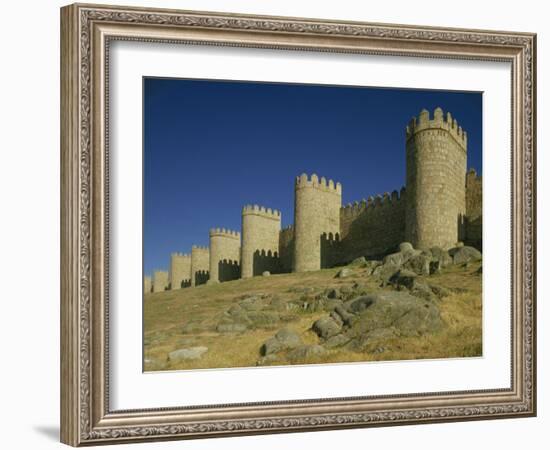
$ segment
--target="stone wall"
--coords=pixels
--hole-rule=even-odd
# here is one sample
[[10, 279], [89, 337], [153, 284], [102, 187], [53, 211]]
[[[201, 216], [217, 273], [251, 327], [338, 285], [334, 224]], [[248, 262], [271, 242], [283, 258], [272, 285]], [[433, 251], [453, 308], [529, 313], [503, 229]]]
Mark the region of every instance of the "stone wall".
[[233, 280], [240, 277], [240, 264], [241, 238], [240, 232], [217, 228], [210, 230], [209, 237], [210, 235], [209, 279], [215, 282], [220, 282]]
[[281, 271], [279, 257], [279, 236], [281, 228], [281, 212], [256, 205], [246, 205], [242, 211], [242, 239], [241, 262], [241, 274], [242, 278], [248, 278], [253, 276], [260, 275], [265, 271], [269, 271], [272, 273], [277, 273]]
[[168, 287], [169, 281], [169, 275], [167, 271], [162, 271], [156, 270], [158, 271], [154, 271], [152, 281], [153, 285], [152, 288], [152, 292], [161, 292], [165, 291]]
[[466, 134], [449, 113], [444, 121], [442, 108], [437, 108], [434, 112], [434, 119], [430, 120], [429, 111], [423, 110], [420, 114], [418, 121], [412, 120], [406, 130], [406, 179], [407, 197], [406, 220], [406, 240], [412, 243], [415, 248], [429, 248], [436, 246], [448, 249], [464, 238], [464, 216], [466, 212], [465, 186], [467, 139]]
[[294, 252], [294, 271], [299, 272], [318, 270], [322, 268], [322, 260], [326, 260], [321, 253], [321, 241], [324, 234], [336, 236], [340, 231], [340, 214], [342, 191], [340, 183], [335, 183], [331, 180], [327, 181], [323, 176], [320, 180], [314, 173], [309, 180], [305, 173], [296, 178], [295, 189]]
[[191, 286], [195, 286], [197, 285], [204, 284], [208, 281], [209, 277], [210, 264], [209, 261], [209, 247], [192, 246], [191, 257]]
[[288, 226], [281, 230], [279, 236], [279, 254], [281, 269], [282, 272], [287, 273], [291, 272], [293, 269], [294, 241], [294, 226]]
[[152, 280], [151, 276], [144, 276], [143, 280], [144, 284], [144, 294], [147, 294], [151, 293], [152, 289]]
[[171, 254], [169, 279], [170, 289], [173, 290], [191, 286], [191, 254], [175, 253]]
[[360, 256], [373, 257], [378, 257], [394, 250], [399, 244], [405, 240], [405, 220], [406, 200], [405, 189], [402, 189], [400, 194], [396, 191], [379, 196], [369, 198], [341, 208], [340, 221], [341, 233], [340, 237], [341, 243], [339, 259], [338, 263], [347, 263]]
[[477, 175], [476, 171], [474, 169], [470, 169], [466, 176], [466, 230], [465, 243], [481, 250], [482, 248], [482, 177]]

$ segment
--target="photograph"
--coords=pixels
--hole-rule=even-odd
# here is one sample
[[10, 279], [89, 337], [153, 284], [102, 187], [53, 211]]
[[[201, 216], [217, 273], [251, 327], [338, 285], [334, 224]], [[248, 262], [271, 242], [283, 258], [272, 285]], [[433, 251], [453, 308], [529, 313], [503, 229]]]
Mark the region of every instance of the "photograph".
[[468, 91], [206, 79], [143, 77], [143, 368], [144, 372], [415, 360], [420, 359], [483, 358], [483, 206], [483, 93]]

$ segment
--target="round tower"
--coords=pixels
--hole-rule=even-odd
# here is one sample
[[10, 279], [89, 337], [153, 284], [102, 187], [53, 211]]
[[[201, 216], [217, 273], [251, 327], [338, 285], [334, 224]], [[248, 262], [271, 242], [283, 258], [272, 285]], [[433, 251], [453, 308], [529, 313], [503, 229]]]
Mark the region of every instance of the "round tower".
[[241, 278], [248, 278], [257, 275], [261, 275], [263, 271], [277, 272], [280, 264], [278, 256], [279, 246], [279, 238], [281, 227], [281, 215], [280, 211], [255, 205], [246, 205], [242, 211], [242, 229], [241, 270]]
[[340, 209], [342, 205], [342, 188], [339, 182], [335, 184], [332, 180], [327, 181], [323, 176], [320, 180], [314, 173], [309, 180], [305, 173], [296, 178], [295, 186], [294, 249], [294, 271], [299, 272], [312, 271], [321, 269], [321, 236], [326, 233], [327, 235], [331, 233], [335, 236], [340, 233]]
[[171, 257], [169, 278], [170, 286], [171, 290], [179, 289], [190, 284], [191, 278], [191, 254], [176, 253], [172, 253]]
[[209, 248], [200, 246], [193, 245], [191, 251], [191, 286], [196, 286], [201, 284], [205, 284], [209, 278], [210, 263], [209, 262]]
[[441, 108], [436, 108], [432, 120], [427, 110], [422, 110], [418, 118], [413, 118], [406, 129], [406, 190], [407, 194], [406, 219], [406, 240], [412, 243], [415, 248], [426, 249], [436, 246], [448, 249], [463, 239], [464, 217], [466, 210], [465, 182], [467, 158], [467, 135], [448, 112], [445, 118]]
[[239, 232], [225, 229], [226, 228], [216, 228], [210, 230], [210, 256], [209, 260], [210, 266], [210, 270], [209, 279], [216, 282], [228, 281], [239, 277], [240, 247], [241, 236]]

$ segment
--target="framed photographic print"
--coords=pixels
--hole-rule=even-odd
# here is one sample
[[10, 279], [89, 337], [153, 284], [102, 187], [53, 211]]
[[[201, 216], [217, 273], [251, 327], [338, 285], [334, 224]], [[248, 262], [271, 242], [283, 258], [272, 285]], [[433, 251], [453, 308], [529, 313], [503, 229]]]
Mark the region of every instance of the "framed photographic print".
[[135, 8], [77, 4], [61, 8], [62, 168], [62, 441], [73, 446], [95, 444], [527, 416], [536, 414], [535, 345], [535, 70], [536, 42], [534, 34]]

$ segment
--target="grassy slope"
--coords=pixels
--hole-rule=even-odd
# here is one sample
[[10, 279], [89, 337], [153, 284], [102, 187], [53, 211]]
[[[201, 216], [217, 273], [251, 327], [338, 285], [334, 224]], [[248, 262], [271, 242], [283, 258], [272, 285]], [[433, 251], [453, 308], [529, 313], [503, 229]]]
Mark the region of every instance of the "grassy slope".
[[[314, 272], [277, 275], [235, 281], [146, 295], [144, 303], [144, 338], [145, 370], [165, 370], [254, 366], [259, 357], [259, 347], [279, 329], [286, 326], [300, 333], [305, 343], [318, 343], [318, 338], [310, 329], [313, 321], [328, 313], [298, 313], [290, 323], [280, 323], [270, 329], [249, 330], [241, 334], [220, 334], [214, 331], [206, 331], [188, 334], [182, 333], [182, 326], [191, 321], [197, 321], [215, 326], [221, 315], [244, 294], [276, 294], [284, 300], [298, 299], [303, 294], [295, 293], [296, 289], [312, 287], [318, 293], [329, 287], [349, 286], [358, 281], [373, 292], [381, 289], [377, 281], [365, 275], [364, 270], [354, 270], [354, 276], [342, 279], [333, 278], [339, 269], [327, 269]], [[373, 348], [360, 353], [342, 349], [332, 349], [321, 359], [309, 361], [315, 363], [340, 362], [481, 356], [482, 320], [481, 277], [475, 273], [481, 262], [466, 267], [454, 266], [437, 275], [430, 276], [428, 282], [460, 291], [442, 300], [439, 305], [445, 326], [441, 332], [417, 337], [389, 339], [383, 343], [383, 352], [377, 342], [377, 351]], [[189, 346], [206, 346], [209, 350], [200, 360], [173, 362], [167, 362], [168, 352]]]

